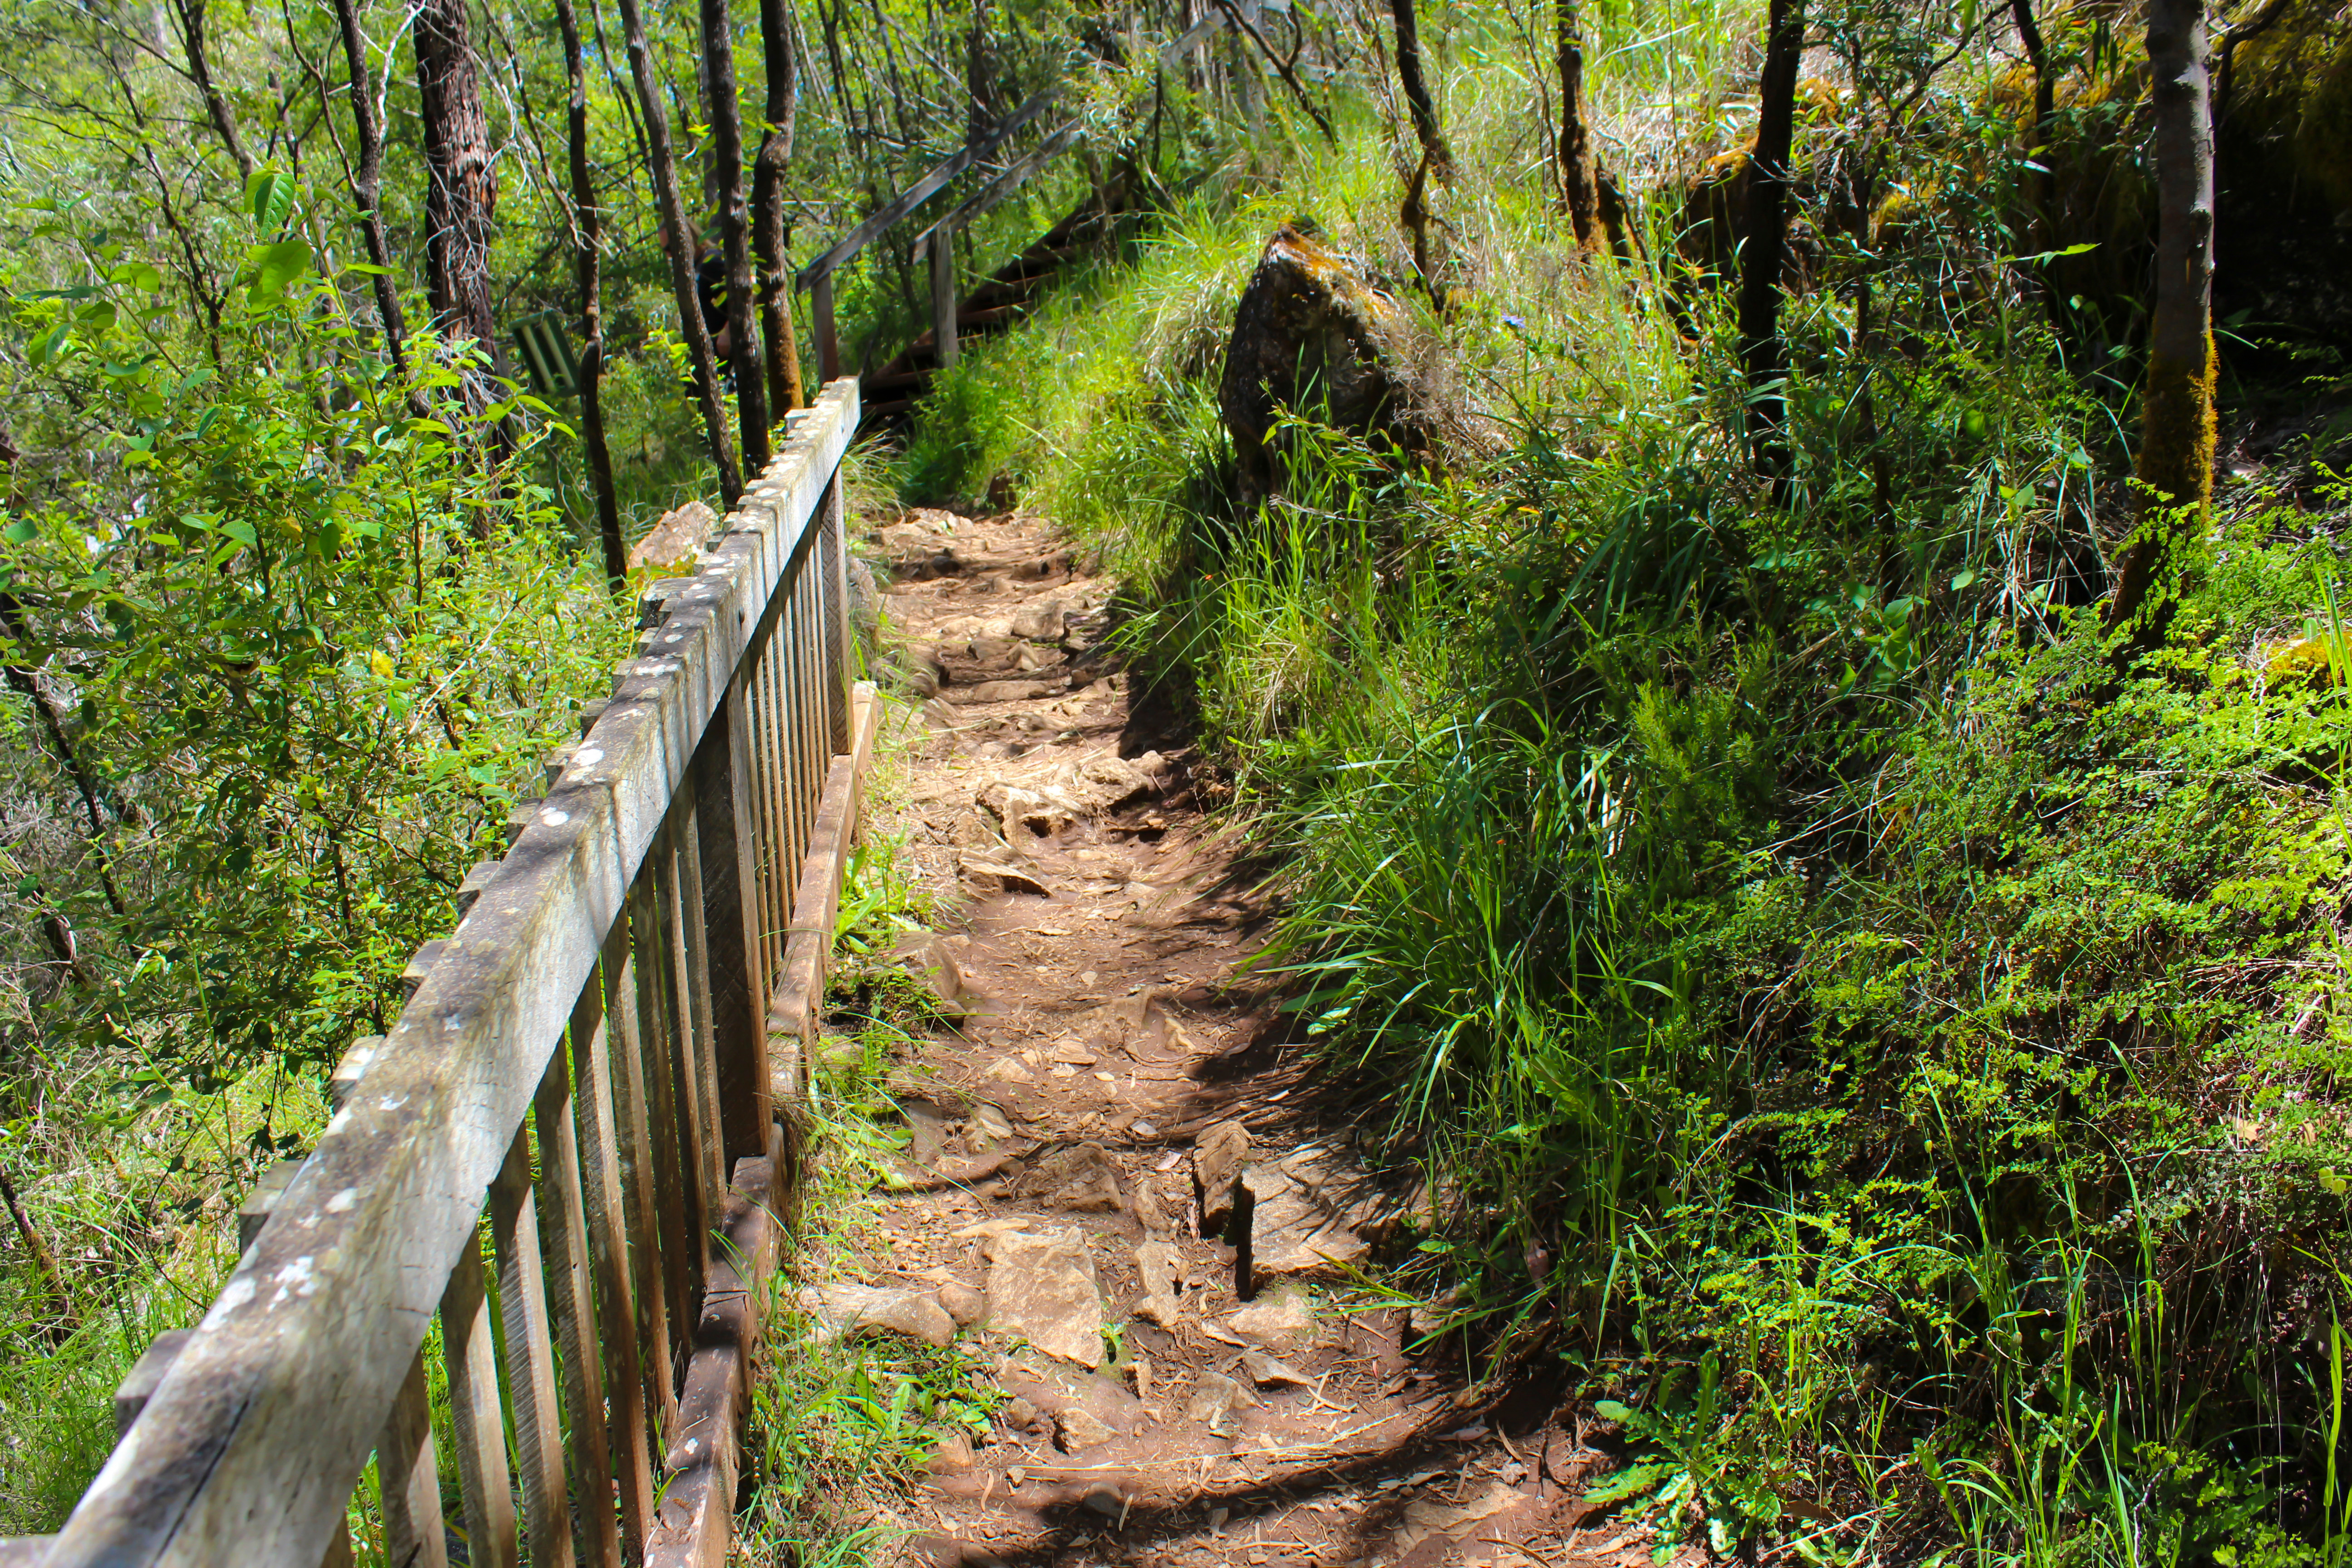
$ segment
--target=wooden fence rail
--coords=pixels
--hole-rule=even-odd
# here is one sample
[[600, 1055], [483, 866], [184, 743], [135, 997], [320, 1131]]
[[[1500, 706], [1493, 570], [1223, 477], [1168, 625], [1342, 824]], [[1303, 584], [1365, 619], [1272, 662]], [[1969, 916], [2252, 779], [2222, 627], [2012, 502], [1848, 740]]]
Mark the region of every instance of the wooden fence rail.
[[[284, 1189], [248, 1206], [257, 1234], [198, 1328], [152, 1352], [122, 1391], [122, 1440], [56, 1540], [0, 1552], [59, 1567], [349, 1563], [351, 1497], [375, 1456], [385, 1561], [436, 1568], [447, 1562], [446, 1523], [461, 1523], [471, 1564], [716, 1564], [726, 1553], [751, 1358], [793, 1150], [777, 1120], [800, 1091], [875, 715], [871, 686], [855, 685], [839, 465], [860, 418], [857, 384], [838, 380], [791, 421], [781, 453], [690, 576], [656, 585], [639, 647], [574, 746], [549, 760], [547, 794], [514, 814], [507, 854], [466, 879], [457, 929], [410, 965], [411, 996], [389, 1036], [360, 1045], [337, 1072], [338, 1110]], [[463, 1521], [443, 1519], [443, 1470], [454, 1472]], [[430, 1407], [431, 1356], [446, 1369], [446, 1408]]]

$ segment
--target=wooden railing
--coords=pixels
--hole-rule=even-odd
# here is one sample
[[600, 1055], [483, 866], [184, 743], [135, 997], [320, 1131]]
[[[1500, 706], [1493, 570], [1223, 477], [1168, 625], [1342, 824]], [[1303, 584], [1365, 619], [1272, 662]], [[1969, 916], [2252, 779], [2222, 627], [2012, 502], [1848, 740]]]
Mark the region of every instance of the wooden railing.
[[[160, 1344], [124, 1387], [122, 1440], [54, 1542], [12, 1544], [51, 1566], [349, 1563], [348, 1510], [373, 1453], [384, 1562], [404, 1567], [446, 1563], [441, 1458], [448, 1443], [471, 1564], [719, 1563], [728, 1549], [740, 1423], [793, 1146], [788, 1128], [822, 994], [843, 865], [877, 719], [871, 686], [855, 686], [839, 464], [860, 417], [857, 384], [840, 380], [791, 420], [782, 452], [689, 576], [656, 585], [639, 647], [574, 747], [549, 760], [546, 795], [514, 815], [507, 854], [467, 878], [455, 933], [417, 954], [405, 1008], [389, 1036], [357, 1047], [336, 1076], [340, 1108], [282, 1191], [249, 1204], [250, 1246], [202, 1322], [175, 1347]], [[436, 1321], [446, 1402], [430, 1398], [429, 1331]]]

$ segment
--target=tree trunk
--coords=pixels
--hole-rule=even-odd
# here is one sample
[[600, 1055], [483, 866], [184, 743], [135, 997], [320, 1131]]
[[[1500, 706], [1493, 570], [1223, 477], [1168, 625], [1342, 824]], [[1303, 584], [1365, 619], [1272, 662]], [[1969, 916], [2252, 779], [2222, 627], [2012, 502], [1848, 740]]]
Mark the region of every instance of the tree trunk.
[[726, 415], [711, 335], [702, 315], [696, 286], [695, 231], [688, 224], [678, 186], [667, 110], [653, 71], [639, 0], [619, 0], [633, 81], [644, 113], [658, 217], [668, 237], [666, 247], [682, 334], [688, 346], [697, 395], [726, 509], [734, 508], [742, 488]]
[[210, 121], [238, 169], [241, 180], [250, 183], [256, 171], [256, 163], [244, 145], [232, 111], [211, 75], [205, 32], [206, 18], [205, 0], [174, 0], [174, 8], [181, 26], [182, 41], [189, 76], [202, 96]]
[[53, 1344], [62, 1342], [79, 1323], [79, 1316], [53, 1253], [26, 1214], [11, 1180], [0, 1170], [0, 1201], [5, 1201], [20, 1237], [51, 1296], [51, 1310], [57, 1321], [48, 1327], [46, 1336]]
[[[500, 362], [488, 257], [498, 194], [478, 78], [471, 48], [467, 0], [423, 0], [414, 24], [422, 131], [428, 176], [426, 205], [428, 281], [437, 325], [453, 342], [474, 341], [488, 364], [468, 366], [462, 374], [462, 400], [467, 415], [478, 416], [496, 400], [492, 379]], [[490, 434], [494, 449], [502, 458], [510, 447], [501, 428]]]
[[791, 291], [786, 276], [782, 206], [783, 181], [791, 163], [797, 96], [797, 58], [790, 34], [790, 17], [785, 0], [760, 0], [766, 83], [764, 129], [755, 163], [751, 210], [752, 239], [758, 272], [758, 302], [764, 343], [772, 416], [804, 405], [800, 365], [791, 309]]
[[1454, 158], [1439, 126], [1433, 100], [1424, 79], [1413, 0], [1391, 0], [1398, 71], [1414, 130], [1433, 174], [1443, 182], [1452, 177]]
[[1749, 162], [1748, 210], [1738, 318], [1742, 362], [1749, 389], [1747, 425], [1753, 470], [1772, 482], [1775, 505], [1786, 506], [1791, 495], [1792, 458], [1787, 444], [1785, 382], [1788, 358], [1778, 321], [1786, 246], [1786, 225], [1793, 127], [1793, 98], [1804, 34], [1802, 0], [1770, 0], [1766, 47], [1759, 83], [1759, 117], [1757, 142]]
[[579, 374], [583, 447], [591, 479], [608, 584], [616, 599], [626, 594], [627, 550], [621, 525], [601, 401], [604, 337], [601, 306], [601, 211], [588, 156], [588, 103], [583, 48], [572, 0], [555, 0], [569, 81], [567, 126], [569, 170], [583, 335]]
[[2034, 117], [2027, 150], [2028, 162], [2035, 166], [2028, 174], [2028, 196], [2031, 246], [2041, 252], [2054, 249], [2051, 211], [2052, 174], [2044, 164], [2054, 116], [2054, 83], [2043, 40], [2034, 16], [2032, 0], [2012, 0], [2012, 16], [2035, 79]]
[[1608, 241], [1601, 216], [1597, 162], [1591, 137], [1584, 83], [1584, 63], [1577, 0], [1556, 0], [1558, 59], [1562, 98], [1558, 152], [1563, 196], [1579, 246], [1588, 252], [1601, 249]]
[[381, 205], [381, 174], [383, 146], [382, 128], [376, 118], [365, 42], [357, 17], [356, 0], [335, 0], [335, 9], [350, 76], [349, 91], [359, 155], [352, 186], [370, 265], [382, 269], [371, 279], [384, 343], [395, 367], [405, 374], [404, 326]]
[[725, 305], [740, 424], [742, 460], [747, 474], [764, 472], [771, 456], [769, 388], [760, 331], [750, 248], [743, 177], [743, 142], [729, 0], [702, 0], [700, 8], [711, 120], [712, 150], [726, 276]]
[[2143, 405], [2143, 439], [2137, 463], [2139, 529], [2126, 556], [2105, 621], [2110, 629], [2132, 619], [2156, 596], [2134, 645], [2143, 647], [2161, 641], [2172, 610], [2173, 551], [2200, 528], [2211, 491], [2216, 430], [2215, 390], [2217, 358], [2211, 328], [2211, 278], [2215, 190], [2210, 85], [2206, 68], [2207, 28], [2203, 0], [2148, 0], [2147, 38], [2151, 69], [2158, 219], [2155, 305]]

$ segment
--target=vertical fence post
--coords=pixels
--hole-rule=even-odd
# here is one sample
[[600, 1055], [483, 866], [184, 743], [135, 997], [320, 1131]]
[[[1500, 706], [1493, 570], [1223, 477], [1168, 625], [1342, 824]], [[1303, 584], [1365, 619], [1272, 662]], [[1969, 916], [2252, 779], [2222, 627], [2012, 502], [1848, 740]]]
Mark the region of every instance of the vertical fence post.
[[820, 509], [814, 560], [824, 592], [824, 621], [820, 635], [824, 712], [830, 755], [846, 753], [851, 744], [848, 690], [855, 664], [846, 583], [847, 547], [843, 489], [837, 470], [831, 479]]
[[[606, 1384], [611, 1405], [609, 1450], [616, 1466], [625, 1558], [639, 1562], [653, 1509], [648, 1409], [643, 1378], [643, 1359], [659, 1341], [650, 1334], [630, 1272], [632, 1231], [624, 1172], [625, 1135], [615, 1085], [614, 1043], [625, 1053], [636, 1049], [635, 999], [630, 968], [626, 909], [607, 937], [600, 963], [601, 1016], [583, 1041], [575, 1039], [576, 1104], [591, 1248], [598, 1282], [598, 1323], [609, 1362]], [[661, 1323], [656, 1295], [652, 1324]]]
[[830, 382], [840, 375], [839, 352], [835, 321], [832, 274], [825, 272], [818, 276], [812, 284], [812, 313], [821, 382]]
[[494, 1346], [478, 1235], [468, 1237], [450, 1275], [440, 1309], [448, 1375], [449, 1402], [470, 1563], [478, 1568], [517, 1568], [520, 1555]]
[[943, 226], [933, 230], [929, 237], [929, 268], [936, 367], [942, 372], [957, 363], [959, 350], [959, 316], [955, 273], [954, 237], [952, 229]]
[[760, 921], [759, 871], [752, 785], [751, 684], [745, 667], [739, 665], [704, 736], [695, 763], [697, 829], [718, 1122], [712, 1131], [720, 1140], [729, 1166], [737, 1156], [767, 1154], [770, 1120], [764, 1005], [768, 988], [757, 937]]

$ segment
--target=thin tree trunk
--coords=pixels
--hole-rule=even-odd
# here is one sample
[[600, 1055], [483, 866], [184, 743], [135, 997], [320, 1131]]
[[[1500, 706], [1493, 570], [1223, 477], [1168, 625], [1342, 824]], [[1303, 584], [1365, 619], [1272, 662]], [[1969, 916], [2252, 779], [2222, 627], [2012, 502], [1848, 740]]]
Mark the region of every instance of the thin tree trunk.
[[[426, 206], [428, 280], [438, 327], [453, 341], [473, 340], [488, 363], [467, 367], [460, 381], [463, 404], [468, 416], [478, 416], [496, 400], [492, 379], [501, 360], [496, 329], [489, 254], [498, 192], [479, 81], [471, 47], [467, 0], [422, 0], [413, 27], [419, 88], [420, 115], [428, 176]], [[488, 433], [493, 452], [502, 459], [512, 448], [502, 424]]]
[[1430, 164], [1430, 173], [1443, 182], [1452, 176], [1454, 161], [1440, 128], [1433, 98], [1423, 75], [1423, 61], [1412, 0], [1391, 0], [1398, 72], [1416, 136]]
[[769, 389], [761, 338], [750, 248], [743, 178], [743, 142], [729, 0], [702, 0], [701, 14], [713, 145], [712, 150], [726, 276], [725, 304], [740, 423], [742, 459], [746, 472], [756, 475], [766, 469], [771, 453]]
[[183, 47], [189, 74], [205, 103], [209, 119], [237, 167], [242, 180], [250, 183], [256, 171], [256, 163], [242, 141], [233, 113], [212, 76], [205, 35], [206, 16], [205, 0], [173, 0], [173, 7], [181, 26]]
[[5, 1169], [0, 1171], [0, 1199], [4, 1199], [20, 1237], [50, 1293], [52, 1310], [60, 1321], [47, 1335], [53, 1343], [61, 1342], [80, 1321], [57, 1260], [42, 1237], [33, 1226]]
[[393, 262], [381, 209], [381, 174], [383, 147], [382, 129], [375, 116], [366, 45], [359, 25], [355, 0], [335, 0], [335, 9], [350, 76], [349, 95], [360, 156], [352, 184], [370, 265], [382, 269], [371, 279], [384, 342], [395, 367], [405, 374], [404, 322], [392, 268]]
[[669, 238], [667, 245], [672, 283], [707, 435], [726, 509], [733, 509], [743, 488], [726, 416], [711, 336], [702, 315], [696, 286], [695, 231], [689, 226], [678, 185], [667, 111], [650, 58], [641, 8], [636, 0], [619, 0], [625, 42], [634, 83], [643, 110], [658, 216]]
[[796, 337], [791, 314], [791, 290], [785, 275], [782, 184], [791, 162], [798, 91], [797, 56], [792, 42], [786, 0], [761, 0], [761, 19], [766, 82], [764, 128], [755, 163], [752, 200], [752, 241], [758, 270], [758, 300], [772, 416], [804, 405]]
[[596, 508], [601, 542], [610, 589], [617, 599], [626, 593], [627, 551], [621, 526], [601, 398], [604, 333], [601, 307], [601, 210], [588, 155], [588, 103], [583, 53], [572, 0], [555, 0], [568, 76], [568, 156], [583, 339], [579, 374], [582, 406], [582, 437]]
[[2210, 83], [2205, 64], [2207, 28], [2203, 0], [2148, 0], [2147, 38], [2151, 69], [2158, 219], [2155, 304], [2143, 406], [2143, 438], [2137, 463], [2139, 530], [2126, 556], [2105, 621], [2110, 628], [2127, 623], [2157, 598], [2134, 642], [2143, 647], [2161, 641], [2171, 613], [2170, 580], [2177, 573], [2173, 549], [2199, 530], [2210, 498], [2216, 432], [2215, 390], [2217, 358], [2211, 326], [2211, 277], [2215, 189]]
[[[127, 915], [126, 904], [113, 878], [97, 784], [89, 767], [72, 745], [57, 710], [39, 682], [36, 668], [13, 662], [5, 667], [7, 682], [37, 710], [58, 756], [72, 778], [84, 809], [87, 824], [86, 839], [97, 859], [99, 879], [110, 909], [119, 918]], [[0, 591], [0, 630], [18, 650], [29, 647], [32, 640], [18, 599], [12, 594]], [[15, 472], [13, 459], [10, 466], [12, 481]]]
[[2043, 161], [2049, 148], [2054, 114], [2054, 83], [2043, 40], [2034, 16], [2032, 0], [2012, 0], [2012, 16], [2035, 79], [2034, 117], [2027, 150], [2028, 162], [2035, 165], [2029, 174], [2028, 185], [2032, 243], [2039, 251], [2053, 249], [2051, 207], [2052, 176]]
[[1793, 125], [1793, 97], [1804, 34], [1802, 0], [1770, 0], [1765, 56], [1760, 75], [1759, 132], [1748, 166], [1748, 210], [1738, 318], [1743, 367], [1749, 388], [1747, 426], [1754, 472], [1772, 481], [1775, 505], [1787, 505], [1792, 490], [1792, 458], [1787, 443], [1786, 347], [1779, 325]]
[[1579, 246], [1586, 251], [1597, 251], [1608, 242], [1601, 216], [1597, 163], [1590, 126], [1584, 81], [1584, 63], [1577, 0], [1556, 0], [1558, 60], [1562, 98], [1558, 152], [1563, 196]]

